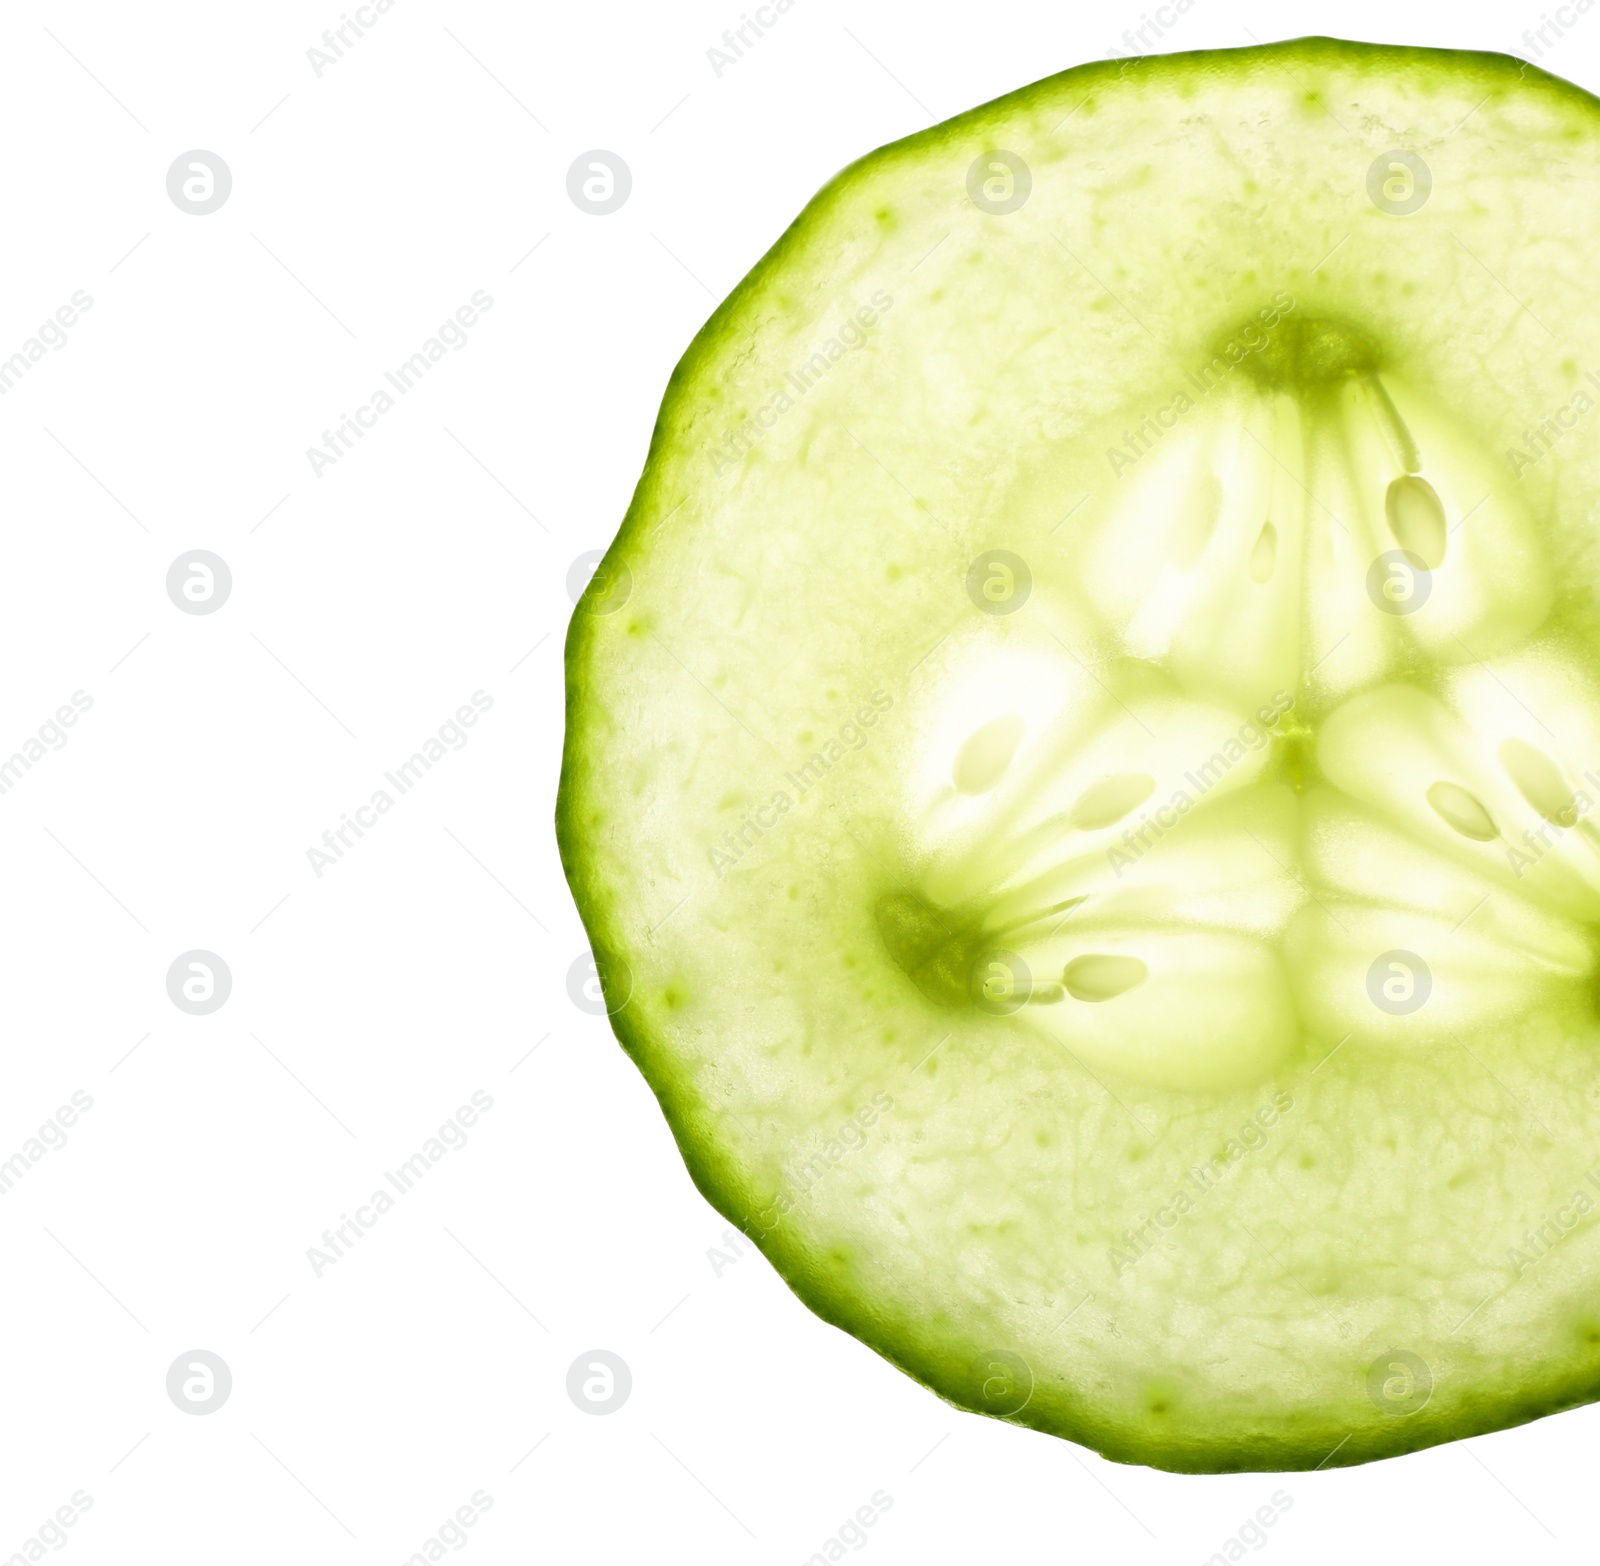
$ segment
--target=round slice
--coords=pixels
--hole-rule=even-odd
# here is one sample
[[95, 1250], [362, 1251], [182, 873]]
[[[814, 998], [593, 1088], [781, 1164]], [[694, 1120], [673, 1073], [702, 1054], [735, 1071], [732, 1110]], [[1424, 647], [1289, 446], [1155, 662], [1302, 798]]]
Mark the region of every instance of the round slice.
[[1080, 1441], [1113, 1458], [1191, 1472], [1352, 1464], [1515, 1423], [1600, 1396], [1600, 554], [1600, 289], [1584, 259], [1600, 242], [1600, 102], [1511, 58], [1314, 40], [1071, 70], [871, 155], [832, 181], [708, 323], [673, 376], [633, 507], [571, 629], [559, 839], [621, 1038], [657, 1093], [696, 1182], [813, 1308], [955, 1403]]

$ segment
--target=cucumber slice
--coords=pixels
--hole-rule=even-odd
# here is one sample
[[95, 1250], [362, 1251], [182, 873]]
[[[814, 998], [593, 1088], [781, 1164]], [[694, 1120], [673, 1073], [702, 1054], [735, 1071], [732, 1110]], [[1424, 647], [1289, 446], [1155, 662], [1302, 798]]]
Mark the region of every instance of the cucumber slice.
[[699, 1189], [759, 1245], [804, 1302], [955, 1403], [1083, 1442], [1113, 1458], [1191, 1472], [1346, 1465], [1504, 1426], [1600, 1397], [1600, 1020], [1596, 1013], [1600, 878], [1599, 427], [1600, 311], [1582, 253], [1600, 166], [1600, 103], [1515, 59], [1315, 40], [1071, 70], [871, 155], [833, 180], [713, 317], [673, 375], [633, 507], [571, 629], [559, 842], [621, 1039], [657, 1093]]

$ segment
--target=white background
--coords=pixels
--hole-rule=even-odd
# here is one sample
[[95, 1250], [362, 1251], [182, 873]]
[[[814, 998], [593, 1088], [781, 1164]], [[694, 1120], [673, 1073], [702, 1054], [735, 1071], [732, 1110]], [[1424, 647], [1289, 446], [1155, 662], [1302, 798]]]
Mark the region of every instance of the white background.
[[[0, 801], [6, 1011], [0, 1069], [0, 1160], [80, 1090], [94, 1107], [0, 1199], [0, 1559], [81, 1489], [94, 1500], [60, 1548], [78, 1562], [404, 1562], [477, 1490], [493, 1497], [460, 1552], [477, 1561], [803, 1562], [879, 1489], [894, 1498], [862, 1548], [874, 1561], [1205, 1561], [1278, 1489], [1293, 1499], [1264, 1546], [1275, 1561], [1588, 1559], [1600, 1407], [1358, 1470], [1199, 1479], [1115, 1466], [1063, 1442], [954, 1411], [804, 1309], [756, 1254], [714, 1270], [723, 1224], [694, 1191], [649, 1092], [606, 1026], [568, 999], [567, 972], [586, 947], [552, 841], [570, 566], [609, 539], [628, 504], [667, 375], [697, 327], [832, 172], [871, 148], [1122, 43], [1139, 7], [802, 0], [720, 79], [707, 59], [740, 3], [547, 7], [400, 0], [320, 78], [308, 59], [340, 4], [12, 6], [0, 23], [5, 249], [0, 358], [81, 288], [94, 306], [0, 401], [0, 754], [10, 754], [80, 690], [94, 706]], [[1393, 41], [1519, 50], [1534, 5], [1471, 17], [1454, 5], [1195, 2], [1157, 48], [1231, 46], [1319, 31]], [[479, 289], [494, 304], [417, 389], [320, 478], [304, 454]], [[477, 690], [494, 704], [455, 751], [318, 879], [306, 853]], [[317, 1277], [306, 1254], [479, 1089], [494, 1107], [352, 1251]], [[566, 169], [592, 147], [622, 155], [635, 181], [626, 206], [598, 219], [568, 201]], [[233, 594], [214, 615], [180, 614], [163, 586], [170, 562], [198, 547], [229, 562]], [[167, 967], [191, 947], [221, 954], [234, 986], [220, 1011], [190, 1017], [167, 999]], [[595, 1347], [626, 1359], [634, 1390], [615, 1415], [586, 1415], [566, 1395], [567, 1366]], [[198, 147], [226, 160], [233, 193], [211, 216], [180, 212], [165, 190], [173, 159]], [[198, 1347], [232, 1368], [228, 1403], [196, 1418], [167, 1398], [168, 1365]], [[1582, 17], [1545, 63], [1600, 87], [1600, 22]]]

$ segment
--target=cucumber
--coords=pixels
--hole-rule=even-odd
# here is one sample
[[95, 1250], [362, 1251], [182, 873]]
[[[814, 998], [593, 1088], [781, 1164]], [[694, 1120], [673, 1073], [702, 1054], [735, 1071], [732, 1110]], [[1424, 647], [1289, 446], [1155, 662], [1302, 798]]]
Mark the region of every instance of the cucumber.
[[1311, 40], [1072, 69], [870, 155], [831, 181], [705, 326], [672, 376], [634, 503], [570, 628], [558, 840], [620, 1039], [656, 1092], [694, 1180], [811, 1307], [956, 1405], [1078, 1441], [1114, 1459], [1188, 1472], [1337, 1467], [1504, 1427], [1600, 1397], [1600, 608], [1600, 310], [1583, 235], [1600, 175], [1600, 102], [1509, 57]]

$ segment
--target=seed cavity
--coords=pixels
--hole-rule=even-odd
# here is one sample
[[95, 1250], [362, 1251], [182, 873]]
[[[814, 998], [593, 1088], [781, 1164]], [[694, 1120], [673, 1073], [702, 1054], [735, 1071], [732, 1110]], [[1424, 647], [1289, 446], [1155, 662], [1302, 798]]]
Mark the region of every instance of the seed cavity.
[[1208, 473], [1193, 484], [1186, 494], [1173, 536], [1173, 553], [1181, 569], [1188, 570], [1196, 563], [1214, 533], [1221, 511], [1223, 493], [1220, 481], [1215, 475]]
[[1263, 525], [1252, 549], [1249, 561], [1249, 574], [1256, 583], [1264, 584], [1272, 577], [1275, 568], [1277, 549], [1277, 531], [1273, 523], [1269, 521]]
[[952, 771], [952, 780], [958, 793], [970, 796], [982, 795], [995, 787], [1011, 764], [1025, 731], [1025, 722], [1020, 715], [1008, 714], [985, 725], [967, 739], [956, 756]]
[[1109, 826], [1121, 820], [1152, 794], [1155, 788], [1155, 780], [1145, 773], [1125, 773], [1105, 777], [1084, 791], [1072, 807], [1069, 817], [1072, 826], [1080, 830], [1091, 831]]
[[1526, 802], [1547, 821], [1562, 827], [1571, 827], [1579, 817], [1577, 802], [1556, 764], [1547, 755], [1520, 739], [1510, 738], [1501, 745], [1499, 755], [1503, 767]]
[[1445, 558], [1447, 529], [1443, 504], [1431, 484], [1419, 476], [1408, 474], [1391, 481], [1386, 494], [1385, 510], [1389, 528], [1401, 548], [1419, 557], [1429, 571], [1436, 569]]
[[1094, 1003], [1109, 1001], [1135, 988], [1148, 977], [1148, 966], [1139, 958], [1118, 954], [1089, 954], [1074, 959], [1066, 965], [1061, 979], [1068, 994], [1080, 1001]]
[[1445, 781], [1438, 781], [1427, 790], [1427, 800], [1438, 815], [1460, 835], [1477, 842], [1487, 842], [1499, 836], [1498, 830], [1488, 812], [1475, 796], [1459, 785]]

